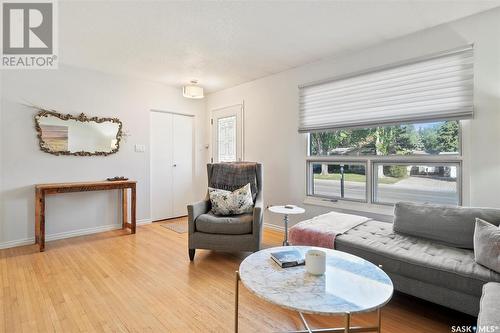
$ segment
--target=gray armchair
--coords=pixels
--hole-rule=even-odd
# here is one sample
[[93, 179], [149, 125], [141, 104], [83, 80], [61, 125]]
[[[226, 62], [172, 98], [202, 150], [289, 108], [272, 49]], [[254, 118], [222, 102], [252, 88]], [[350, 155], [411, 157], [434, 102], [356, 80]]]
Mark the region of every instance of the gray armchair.
[[262, 164], [247, 162], [238, 162], [234, 163], [219, 163], [207, 165], [208, 179], [208, 186], [232, 191], [250, 183], [254, 202], [253, 213], [230, 216], [217, 216], [211, 212], [211, 204], [208, 196], [202, 201], [188, 205], [188, 222], [189, 228], [188, 241], [189, 257], [192, 262], [196, 249], [205, 249], [225, 251], [259, 251], [261, 246], [263, 222], [263, 179]]

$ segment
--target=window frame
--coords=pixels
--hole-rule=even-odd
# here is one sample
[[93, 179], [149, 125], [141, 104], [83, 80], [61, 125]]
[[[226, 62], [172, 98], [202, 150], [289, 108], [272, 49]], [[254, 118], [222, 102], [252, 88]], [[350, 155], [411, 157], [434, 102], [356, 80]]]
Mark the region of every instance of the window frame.
[[462, 178], [461, 161], [456, 161], [424, 162], [426, 163], [418, 162], [377, 162], [372, 162], [372, 181], [371, 179], [372, 189], [371, 197], [373, 203], [379, 205], [387, 205], [391, 206], [395, 203], [386, 202], [377, 200], [376, 190], [378, 185], [377, 180], [377, 175], [378, 173], [376, 169], [378, 165], [415, 165], [438, 166], [455, 166], [457, 169], [457, 177], [456, 177], [458, 200], [457, 204], [460, 206], [462, 205]]
[[[342, 200], [354, 202], [364, 203], [368, 203], [369, 194], [369, 190], [367, 185], [367, 181], [365, 183], [365, 199], [356, 199], [342, 198], [339, 196], [334, 196], [318, 195], [314, 194], [314, 183], [313, 179], [314, 175], [313, 170], [313, 164], [319, 163], [315, 161], [311, 161], [308, 165], [308, 177], [307, 181], [308, 185], [308, 193], [312, 193], [308, 196], [319, 198], [336, 201], [338, 200]], [[335, 161], [328, 161], [329, 164], [348, 164], [363, 165], [365, 168], [365, 177], [368, 181], [369, 174], [370, 174], [367, 163], [362, 161], [343, 160], [339, 162]], [[325, 161], [320, 161], [323, 163]]]
[[[306, 197], [313, 198], [318, 198], [326, 201], [337, 202], [343, 201], [352, 202], [356, 202], [370, 205], [387, 206], [393, 206], [393, 203], [389, 203], [379, 202], [375, 200], [375, 192], [376, 188], [375, 183], [376, 179], [375, 168], [377, 164], [402, 164], [411, 165], [415, 164], [430, 165], [443, 165], [450, 164], [457, 167], [457, 180], [458, 202], [459, 207], [463, 204], [463, 166], [464, 162], [463, 153], [463, 126], [462, 121], [458, 121], [459, 128], [458, 139], [458, 154], [430, 155], [391, 155], [383, 156], [377, 155], [355, 156], [336, 155], [320, 156], [311, 156], [310, 149], [310, 133], [308, 133], [306, 142], [307, 146], [306, 150], [307, 154], [306, 159]], [[364, 201], [353, 199], [349, 199], [331, 196], [324, 196], [314, 195], [313, 186], [313, 178], [312, 163], [343, 163], [347, 164], [352, 163], [361, 164], [365, 163], [366, 177], [366, 196]]]

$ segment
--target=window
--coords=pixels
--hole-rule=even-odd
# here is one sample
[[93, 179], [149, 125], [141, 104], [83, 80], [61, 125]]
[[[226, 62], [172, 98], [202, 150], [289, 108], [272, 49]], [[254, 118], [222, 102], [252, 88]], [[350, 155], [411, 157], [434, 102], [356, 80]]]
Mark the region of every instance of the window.
[[219, 162], [228, 162], [243, 161], [243, 104], [236, 104], [234, 105], [211, 110], [211, 117], [210, 121], [211, 127], [211, 161], [216, 163]]
[[231, 162], [236, 161], [236, 116], [231, 116], [229, 117], [221, 118], [217, 119], [218, 154], [218, 162]]
[[459, 164], [447, 163], [408, 164], [374, 163], [374, 195], [373, 202], [380, 204], [393, 204], [399, 201], [405, 201], [427, 203], [437, 203], [455, 205], [460, 204], [457, 179]]
[[363, 163], [311, 163], [312, 173], [312, 194], [318, 196], [329, 198], [330, 197], [354, 200], [357, 201], [365, 201], [366, 197], [366, 165]]
[[310, 133], [310, 149], [311, 155], [318, 156], [343, 155], [352, 156], [379, 155], [387, 156], [392, 155], [428, 155], [459, 154], [459, 121], [442, 121], [440, 122], [409, 124], [404, 124], [392, 126], [366, 128], [358, 129], [346, 129], [315, 133]]
[[425, 202], [457, 205], [461, 204], [460, 181], [461, 165], [460, 132], [460, 124], [457, 120], [425, 123], [403, 124], [390, 126], [336, 130], [328, 132], [311, 133], [309, 137], [308, 180], [308, 195], [324, 198], [365, 202], [378, 204], [391, 205], [398, 201]]
[[425, 202], [460, 205], [462, 164], [460, 120], [474, 117], [474, 54], [473, 45], [454, 50], [450, 50], [422, 58], [336, 78], [299, 86], [299, 105], [298, 132], [309, 134], [309, 142], [307, 164], [307, 195], [336, 200], [348, 200], [391, 205], [398, 201]]

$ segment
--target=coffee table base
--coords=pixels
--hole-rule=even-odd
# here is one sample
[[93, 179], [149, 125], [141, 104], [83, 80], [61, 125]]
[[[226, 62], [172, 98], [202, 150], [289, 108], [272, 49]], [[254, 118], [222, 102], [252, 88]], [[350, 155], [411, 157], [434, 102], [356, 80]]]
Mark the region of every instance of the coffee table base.
[[[351, 327], [351, 313], [344, 313], [345, 323], [344, 327], [331, 328], [315, 329], [311, 329], [304, 316], [303, 313], [299, 312], [298, 313], [300, 317], [301, 321], [305, 328], [304, 330], [285, 331], [281, 333], [335, 333], [337, 332], [352, 333], [375, 332], [380, 333], [381, 331], [381, 311], [380, 307], [377, 311], [377, 326], [361, 327], [357, 326]], [[238, 331], [238, 316], [239, 294], [239, 284], [240, 278], [239, 273], [237, 270], [235, 273], [235, 303], [234, 326], [234, 332], [237, 333]]]
[[380, 309], [377, 310], [378, 322], [378, 326], [363, 327], [355, 326], [350, 326], [351, 315], [348, 313], [345, 314], [345, 327], [330, 328], [316, 329], [311, 329], [309, 325], [303, 315], [300, 311], [299, 314], [300, 318], [305, 328], [304, 330], [285, 331], [281, 333], [336, 333], [336, 332], [340, 333], [344, 332], [345, 333], [350, 333], [375, 332], [380, 333], [380, 325], [381, 313]]

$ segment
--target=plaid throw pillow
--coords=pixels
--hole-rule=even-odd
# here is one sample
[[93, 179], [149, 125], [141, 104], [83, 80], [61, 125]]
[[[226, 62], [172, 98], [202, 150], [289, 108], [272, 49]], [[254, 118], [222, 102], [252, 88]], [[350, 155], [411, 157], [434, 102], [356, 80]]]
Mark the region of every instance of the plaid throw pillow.
[[253, 202], [250, 183], [240, 188], [232, 191], [220, 190], [222, 189], [209, 188], [209, 195], [212, 207], [212, 212], [217, 215], [222, 215], [222, 216], [243, 214], [252, 212], [253, 208]]

